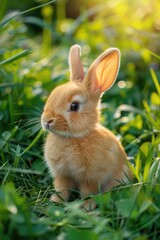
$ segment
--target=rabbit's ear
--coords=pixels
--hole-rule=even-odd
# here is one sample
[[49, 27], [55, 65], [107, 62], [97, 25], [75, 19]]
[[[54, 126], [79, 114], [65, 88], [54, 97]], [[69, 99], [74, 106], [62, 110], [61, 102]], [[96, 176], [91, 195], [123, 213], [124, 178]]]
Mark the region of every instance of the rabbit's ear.
[[80, 50], [81, 50], [80, 46], [76, 44], [77, 45], [74, 45], [70, 48], [69, 57], [70, 74], [70, 79], [71, 81], [78, 80], [83, 80], [84, 78], [84, 72], [82, 64], [80, 57]]
[[87, 74], [86, 75], [85, 80], [87, 81], [87, 85], [91, 86], [90, 87], [90, 90], [93, 91], [99, 90], [102, 93], [109, 89], [112, 86], [116, 79], [118, 73], [120, 62], [120, 51], [116, 48], [109, 48], [96, 59], [92, 64], [89, 69]]

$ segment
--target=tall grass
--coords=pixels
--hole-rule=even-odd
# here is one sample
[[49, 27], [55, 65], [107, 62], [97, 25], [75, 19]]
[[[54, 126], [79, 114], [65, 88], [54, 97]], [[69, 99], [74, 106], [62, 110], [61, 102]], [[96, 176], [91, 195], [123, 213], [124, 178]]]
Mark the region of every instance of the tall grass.
[[[82, 51], [90, 53], [90, 46], [86, 37], [82, 42], [79, 35], [82, 30], [81, 23], [86, 30], [90, 22], [83, 17], [83, 22], [75, 21], [80, 32], [70, 34], [60, 31], [57, 23], [56, 28], [51, 27], [51, 15], [55, 13], [50, 11], [48, 16], [45, 11], [46, 3], [43, 7], [43, 19], [32, 18], [34, 24], [39, 24], [42, 29], [42, 37], [31, 37], [28, 33], [26, 22], [32, 20], [24, 16], [26, 11], [18, 17], [5, 16], [1, 21], [0, 78], [0, 178], [1, 182], [0, 195], [0, 238], [5, 240], [14, 239], [63, 239], [71, 240], [76, 239], [107, 239], [132, 239], [137, 240], [158, 239], [160, 232], [160, 134], [160, 97], [159, 70], [159, 58], [158, 54], [149, 50], [145, 56], [146, 60], [142, 60], [140, 49], [137, 53], [139, 64], [135, 61], [135, 56], [129, 57], [130, 49], [122, 52], [122, 64], [117, 83], [103, 98], [102, 123], [119, 136], [130, 159], [130, 167], [134, 175], [133, 182], [119, 186], [105, 193], [92, 196], [98, 205], [97, 209], [89, 213], [80, 208], [82, 200], [75, 198], [70, 202], [57, 205], [49, 201], [49, 197], [54, 190], [51, 179], [43, 159], [43, 144], [45, 136], [40, 128], [40, 116], [47, 96], [54, 87], [68, 79], [68, 72], [67, 57], [69, 44], [78, 40], [82, 45]], [[90, 59], [84, 57], [85, 66], [89, 66], [90, 61], [94, 59], [97, 50], [96, 41], [92, 43], [93, 54], [89, 54]], [[63, 24], [62, 17], [59, 17], [59, 26]], [[104, 45], [98, 47], [98, 51], [104, 48]], [[104, 39], [100, 36], [100, 41]], [[124, 62], [128, 60], [128, 65]], [[117, 42], [118, 46], [122, 44]]]

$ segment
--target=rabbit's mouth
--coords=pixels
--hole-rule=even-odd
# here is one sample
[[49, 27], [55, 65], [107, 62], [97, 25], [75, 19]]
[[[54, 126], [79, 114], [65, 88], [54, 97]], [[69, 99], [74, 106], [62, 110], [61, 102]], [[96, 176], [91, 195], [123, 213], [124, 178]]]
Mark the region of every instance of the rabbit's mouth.
[[88, 136], [88, 131], [77, 133], [78, 132], [73, 132], [66, 130], [62, 130], [64, 131], [56, 129], [54, 125], [54, 120], [50, 121], [52, 120], [46, 122], [42, 117], [41, 121], [41, 124], [43, 129], [57, 135], [61, 137], [68, 138], [81, 138], [86, 136], [87, 134]]
[[50, 131], [49, 129], [50, 133], [51, 131], [52, 133], [64, 138], [81, 138], [86, 136], [88, 134], [84, 133], [75, 133], [67, 131], [61, 131], [53, 129], [51, 129]]

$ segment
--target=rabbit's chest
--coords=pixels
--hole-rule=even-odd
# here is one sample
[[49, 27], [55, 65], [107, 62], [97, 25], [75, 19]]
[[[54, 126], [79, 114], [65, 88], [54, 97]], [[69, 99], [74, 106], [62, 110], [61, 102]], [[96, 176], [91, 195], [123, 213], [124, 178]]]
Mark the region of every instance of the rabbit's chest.
[[77, 180], [77, 179], [82, 178], [83, 175], [85, 175], [86, 169], [86, 167], [85, 166], [81, 164], [77, 164], [77, 162], [72, 162], [72, 160], [66, 159], [62, 160], [64, 161], [59, 161], [56, 165], [55, 163], [54, 169], [55, 167], [55, 173], [70, 176]]
[[46, 143], [45, 150], [46, 154], [45, 158], [52, 174], [54, 176], [58, 174], [68, 175], [76, 179], [77, 180], [82, 178], [88, 175], [88, 172], [91, 171], [92, 165], [91, 167], [91, 162], [92, 154], [88, 149], [83, 142], [75, 142], [70, 141], [62, 142], [54, 142], [56, 143], [51, 145], [49, 139]]
[[69, 149], [63, 149], [63, 153], [59, 153], [55, 161], [54, 168], [56, 173], [60, 173], [63, 174], [68, 175], [78, 180], [80, 178], [81, 178], [86, 175], [89, 169], [88, 167], [88, 163], [89, 159], [85, 157], [84, 151], [80, 154], [76, 153], [72, 147]]

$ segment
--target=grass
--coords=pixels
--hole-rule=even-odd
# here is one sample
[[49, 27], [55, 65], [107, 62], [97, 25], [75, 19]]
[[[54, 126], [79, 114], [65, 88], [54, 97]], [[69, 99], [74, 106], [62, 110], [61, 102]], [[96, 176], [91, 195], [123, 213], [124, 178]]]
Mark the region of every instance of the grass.
[[[137, 50], [138, 56], [138, 61], [128, 55], [130, 49], [123, 51], [122, 43], [117, 42], [117, 46], [122, 45], [122, 63], [117, 82], [114, 86], [103, 98], [102, 123], [119, 136], [130, 159], [130, 166], [134, 176], [134, 180], [128, 184], [124, 184], [105, 193], [92, 196], [98, 204], [98, 208], [88, 213], [80, 208], [81, 200], [76, 197], [70, 202], [57, 205], [50, 202], [49, 198], [54, 189], [52, 185], [52, 180], [43, 159], [43, 144], [46, 136], [40, 128], [40, 116], [47, 96], [54, 87], [66, 81], [69, 76], [67, 57], [70, 43], [78, 41], [83, 46], [82, 51], [92, 46], [92, 54], [83, 57], [86, 68], [103, 47], [109, 47], [101, 45], [97, 51], [97, 42], [90, 44], [85, 32], [89, 25], [84, 14], [72, 26], [80, 30], [73, 36], [56, 29], [51, 29], [46, 15], [39, 21], [32, 19], [33, 23], [41, 25], [42, 34], [34, 37], [28, 33], [25, 16], [20, 14], [15, 18], [4, 17], [0, 26], [1, 35], [0, 64], [0, 179], [1, 183], [0, 192], [0, 239], [6, 240], [15, 239], [63, 239], [67, 240], [78, 239], [105, 240], [109, 239], [118, 240], [129, 239], [139, 240], [158, 239], [160, 232], [160, 153], [159, 149], [160, 139], [160, 111], [159, 57], [157, 53], [147, 50], [144, 59], [140, 54], [141, 50]], [[99, 42], [104, 41], [100, 33], [97, 37]], [[58, 24], [63, 25], [65, 21], [60, 19]], [[85, 39], [80, 41], [80, 32]], [[83, 35], [81, 25], [84, 30]]]

